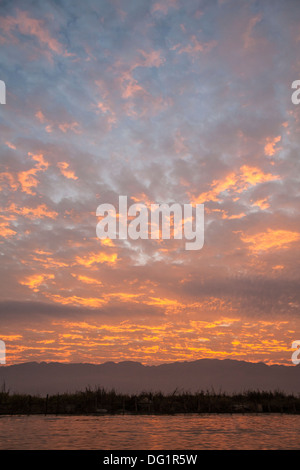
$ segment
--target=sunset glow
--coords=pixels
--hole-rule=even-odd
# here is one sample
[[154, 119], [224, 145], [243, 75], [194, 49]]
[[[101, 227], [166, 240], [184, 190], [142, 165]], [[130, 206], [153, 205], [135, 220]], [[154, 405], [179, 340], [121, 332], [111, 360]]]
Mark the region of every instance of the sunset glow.
[[[230, 359], [291, 365], [292, 342], [300, 337], [299, 253], [300, 107], [291, 102], [291, 83], [299, 78], [300, 10], [284, 9], [284, 1], [272, 9], [270, 2], [196, 1], [151, 1], [128, 2], [112, 1], [68, 2], [68, 9], [58, 2], [46, 2], [38, 9], [33, 2], [3, 2], [0, 14], [2, 61], [0, 79], [6, 82], [7, 100], [1, 107], [0, 226], [1, 282], [0, 339], [6, 342], [7, 365], [29, 361], [96, 362], [133, 360], [148, 364], [208, 358]], [[127, 195], [128, 204], [205, 204], [204, 248], [188, 252], [183, 239], [97, 239], [97, 206], [108, 203], [118, 207], [119, 195]]]

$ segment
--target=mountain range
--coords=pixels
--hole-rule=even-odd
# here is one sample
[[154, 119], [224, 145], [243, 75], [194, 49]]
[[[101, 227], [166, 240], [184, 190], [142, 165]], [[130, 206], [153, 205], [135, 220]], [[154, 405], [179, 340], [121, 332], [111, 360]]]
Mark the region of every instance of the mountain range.
[[38, 394], [42, 396], [60, 393], [82, 391], [88, 387], [92, 389], [99, 387], [109, 390], [114, 389], [118, 392], [134, 394], [145, 391], [150, 392], [162, 391], [162, 393], [185, 392], [210, 391], [232, 393], [244, 392], [249, 390], [272, 391], [278, 390], [287, 393], [300, 394], [300, 366], [270, 365], [233, 360], [202, 359], [189, 362], [178, 362], [149, 366], [137, 362], [127, 361], [117, 363], [111, 362], [100, 364], [81, 363], [31, 362], [0, 367], [0, 388], [4, 387], [12, 393]]

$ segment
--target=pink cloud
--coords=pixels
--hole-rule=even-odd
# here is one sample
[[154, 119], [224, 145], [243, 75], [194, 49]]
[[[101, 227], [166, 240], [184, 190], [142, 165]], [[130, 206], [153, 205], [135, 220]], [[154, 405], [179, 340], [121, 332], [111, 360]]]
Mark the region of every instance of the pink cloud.
[[35, 115], [40, 122], [43, 123], [45, 122], [45, 117], [43, 113], [41, 112], [43, 111], [37, 111]]
[[198, 40], [194, 34], [191, 38], [191, 42], [186, 46], [182, 46], [181, 44], [177, 44], [170, 49], [173, 50], [177, 50], [178, 54], [186, 53], [191, 56], [194, 57], [198, 55], [200, 53], [206, 53], [208, 52], [217, 45], [217, 41], [213, 40], [205, 43], [206, 42], [203, 43]]
[[262, 18], [260, 14], [252, 18], [251, 18], [249, 22], [246, 30], [243, 37], [244, 41], [244, 45], [245, 49], [249, 49], [253, 47], [255, 44], [255, 39], [252, 34], [256, 24], [260, 22]]
[[10, 142], [8, 141], [4, 143], [8, 146], [6, 147], [9, 147], [11, 149], [16, 150], [16, 146]]
[[81, 132], [79, 129], [79, 123], [74, 121], [75, 122], [67, 123], [69, 122], [59, 124], [58, 126], [60, 130], [64, 133], [68, 132], [69, 130], [77, 134], [80, 134]]
[[35, 117], [43, 124], [47, 124], [45, 127], [46, 132], [50, 133], [54, 130], [53, 129], [54, 126], [58, 128], [61, 132], [66, 133], [69, 131], [71, 131], [77, 134], [81, 134], [81, 130], [79, 128], [79, 123], [75, 121], [71, 122], [55, 122], [46, 117], [44, 113], [40, 110], [35, 113]]
[[16, 16], [9, 16], [0, 18], [0, 26], [3, 32], [7, 35], [9, 39], [15, 41], [16, 39], [13, 34], [13, 30], [17, 29], [21, 34], [34, 37], [38, 40], [41, 45], [45, 46], [49, 49], [54, 53], [66, 56], [70, 54], [65, 50], [63, 45], [56, 39], [52, 37], [50, 33], [45, 26], [44, 21], [33, 18], [32, 19], [26, 11], [20, 11], [18, 8]]
[[162, 56], [161, 51], [157, 50], [153, 50], [149, 52], [148, 53], [142, 50], [139, 50], [140, 54], [143, 56], [144, 60], [142, 63], [137, 63], [139, 64], [134, 67], [140, 66], [147, 67], [159, 67], [165, 62], [165, 58]]
[[152, 13], [159, 12], [160, 12], [166, 15], [168, 12], [170, 8], [178, 8], [177, 4], [177, 0], [166, 0], [162, 2], [157, 2], [153, 5], [152, 9]]

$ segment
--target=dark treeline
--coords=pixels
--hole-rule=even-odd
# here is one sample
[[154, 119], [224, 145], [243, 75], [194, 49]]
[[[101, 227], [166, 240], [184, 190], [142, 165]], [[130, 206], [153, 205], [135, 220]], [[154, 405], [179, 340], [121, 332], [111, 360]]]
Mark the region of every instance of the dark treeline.
[[273, 413], [287, 413], [300, 414], [300, 396], [288, 395], [278, 391], [272, 392], [250, 391], [239, 394], [229, 395], [225, 393], [216, 393], [212, 391], [193, 393], [186, 392], [182, 393], [175, 392], [171, 394], [153, 393], [142, 393], [138, 395], [130, 395], [118, 393], [113, 390], [107, 391], [101, 388], [93, 390], [88, 388], [82, 392], [58, 394], [44, 397], [20, 394], [11, 394], [6, 391], [0, 392], [0, 414], [113, 414], [164, 414], [187, 413], [258, 413], [262, 412]]

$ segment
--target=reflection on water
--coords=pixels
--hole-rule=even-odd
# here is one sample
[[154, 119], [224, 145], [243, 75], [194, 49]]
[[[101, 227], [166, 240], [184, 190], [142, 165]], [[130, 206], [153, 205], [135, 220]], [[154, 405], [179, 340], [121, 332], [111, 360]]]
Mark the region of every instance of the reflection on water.
[[269, 414], [249, 415], [194, 415], [156, 416], [49, 416], [0, 416], [0, 449], [87, 449], [110, 450], [118, 449], [173, 450], [185, 449], [189, 450], [216, 449], [300, 449], [300, 415], [273, 415]]

